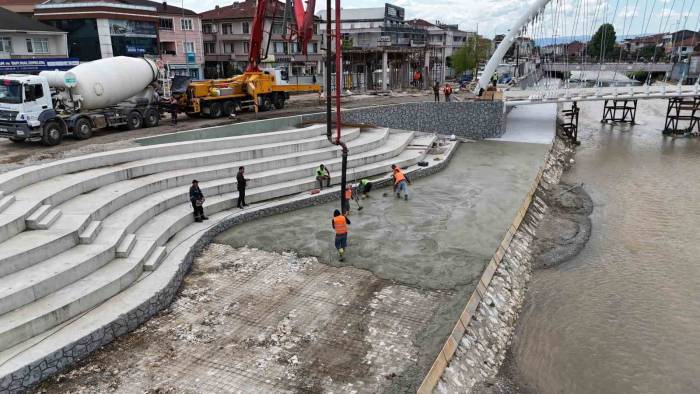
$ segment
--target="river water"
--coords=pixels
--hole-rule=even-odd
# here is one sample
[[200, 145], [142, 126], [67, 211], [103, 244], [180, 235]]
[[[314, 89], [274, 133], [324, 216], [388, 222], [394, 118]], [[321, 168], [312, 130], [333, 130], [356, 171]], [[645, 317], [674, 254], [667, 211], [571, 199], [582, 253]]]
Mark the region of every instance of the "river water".
[[662, 136], [666, 101], [639, 101], [637, 121], [641, 123], [632, 127], [601, 125], [602, 103], [582, 104], [580, 136], [583, 144], [577, 149], [575, 165], [561, 180], [572, 184], [583, 182], [595, 205], [591, 218], [593, 226], [591, 239], [578, 256], [557, 267], [536, 272], [531, 281], [525, 306], [517, 327], [512, 350], [516, 377], [523, 386], [540, 393], [698, 393], [700, 387], [700, 138], [672, 138]]

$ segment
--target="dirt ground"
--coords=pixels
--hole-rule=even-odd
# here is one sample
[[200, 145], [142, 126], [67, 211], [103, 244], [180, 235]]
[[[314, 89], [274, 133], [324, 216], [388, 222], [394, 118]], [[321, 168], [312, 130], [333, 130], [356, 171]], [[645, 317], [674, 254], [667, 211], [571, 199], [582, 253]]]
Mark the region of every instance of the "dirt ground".
[[90, 357], [75, 369], [51, 379], [36, 389], [35, 393], [139, 393], [296, 392], [415, 392], [416, 376], [407, 376], [422, 355], [413, 344], [415, 333], [423, 330], [430, 320], [434, 306], [447, 301], [454, 292], [415, 288], [380, 279], [366, 271], [350, 267], [338, 268], [319, 263], [316, 258], [301, 258], [291, 253], [274, 253], [213, 243], [199, 257], [184, 282], [177, 300], [165, 311], [131, 334], [121, 338]]
[[[168, 115], [162, 118], [160, 126], [129, 131], [123, 131], [119, 129], [107, 129], [95, 131], [94, 135], [88, 140], [77, 140], [71, 137], [66, 137], [59, 145], [52, 147], [43, 146], [40, 142], [31, 142], [13, 143], [8, 139], [0, 138], [0, 173], [20, 167], [40, 162], [85, 154], [129, 147], [133, 145], [131, 141], [138, 138], [199, 128], [221, 125], [229, 123], [288, 116], [300, 114], [317, 112], [325, 110], [325, 100], [321, 100], [317, 94], [304, 94], [291, 97], [284, 109], [261, 113], [245, 112], [238, 115], [236, 119], [220, 118], [221, 119], [189, 118], [182, 113], [178, 119], [178, 125], [172, 126]], [[376, 105], [408, 102], [425, 100], [428, 96], [420, 91], [409, 93], [397, 93], [390, 96], [364, 95], [358, 95], [348, 96], [342, 99], [344, 108], [351, 108]]]

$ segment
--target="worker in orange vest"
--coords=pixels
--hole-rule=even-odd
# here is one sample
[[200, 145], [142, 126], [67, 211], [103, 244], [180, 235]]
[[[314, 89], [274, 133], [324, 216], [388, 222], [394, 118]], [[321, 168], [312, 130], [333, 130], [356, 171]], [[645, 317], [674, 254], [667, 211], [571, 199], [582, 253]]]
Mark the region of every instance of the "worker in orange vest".
[[453, 91], [451, 86], [448, 82], [444, 87], [444, 91], [445, 99], [446, 102], [451, 102], [450, 97]]
[[392, 174], [394, 181], [394, 190], [396, 193], [397, 198], [401, 198], [401, 192], [404, 191], [404, 199], [408, 201], [408, 184], [410, 184], [410, 180], [406, 176], [401, 169], [401, 168], [394, 164], [390, 167], [392, 168]]
[[339, 260], [344, 262], [344, 252], [347, 247], [348, 225], [351, 224], [350, 220], [345, 216], [341, 214], [339, 210], [336, 209], [334, 212], [334, 216], [332, 220], [332, 226], [334, 229], [336, 234], [335, 237], [335, 246], [338, 251], [339, 255]]
[[348, 183], [344, 192], [343, 209], [343, 215], [348, 215], [350, 212], [350, 202], [353, 196], [353, 192], [352, 185]]

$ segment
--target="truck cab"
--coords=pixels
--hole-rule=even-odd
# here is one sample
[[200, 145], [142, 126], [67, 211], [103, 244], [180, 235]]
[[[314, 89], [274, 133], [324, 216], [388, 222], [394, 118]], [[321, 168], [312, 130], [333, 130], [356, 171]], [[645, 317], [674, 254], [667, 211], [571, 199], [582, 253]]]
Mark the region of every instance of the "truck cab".
[[52, 102], [51, 92], [47, 80], [41, 76], [11, 74], [11, 75], [0, 76], [0, 137], [8, 138], [16, 142], [22, 141], [26, 139], [38, 137], [44, 140], [45, 131], [54, 135], [48, 136], [49, 140], [60, 139], [62, 131], [60, 122], [54, 120], [50, 125], [54, 126], [52, 130], [45, 130], [45, 125], [48, 121], [57, 118]]

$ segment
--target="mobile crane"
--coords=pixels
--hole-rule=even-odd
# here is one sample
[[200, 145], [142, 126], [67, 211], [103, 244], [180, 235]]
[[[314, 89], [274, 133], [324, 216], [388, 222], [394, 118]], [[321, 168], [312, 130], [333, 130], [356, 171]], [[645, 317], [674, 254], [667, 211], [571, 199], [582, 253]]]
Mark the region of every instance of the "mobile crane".
[[[260, 68], [265, 16], [270, 3], [279, 4], [276, 0], [258, 0], [252, 26], [247, 67], [244, 73], [230, 78], [195, 81], [190, 83], [185, 93], [176, 98], [181, 111], [191, 116], [197, 115], [214, 118], [230, 115], [243, 108], [251, 108], [256, 111], [267, 111], [273, 108], [282, 109], [291, 92], [320, 92], [320, 86], [316, 84], [289, 84], [283, 81], [279, 70]], [[293, 0], [293, 9], [296, 28], [290, 28], [287, 40], [298, 39], [303, 55], [307, 55], [307, 44], [313, 33], [313, 14], [316, 0], [309, 0], [305, 10], [301, 0]]]

